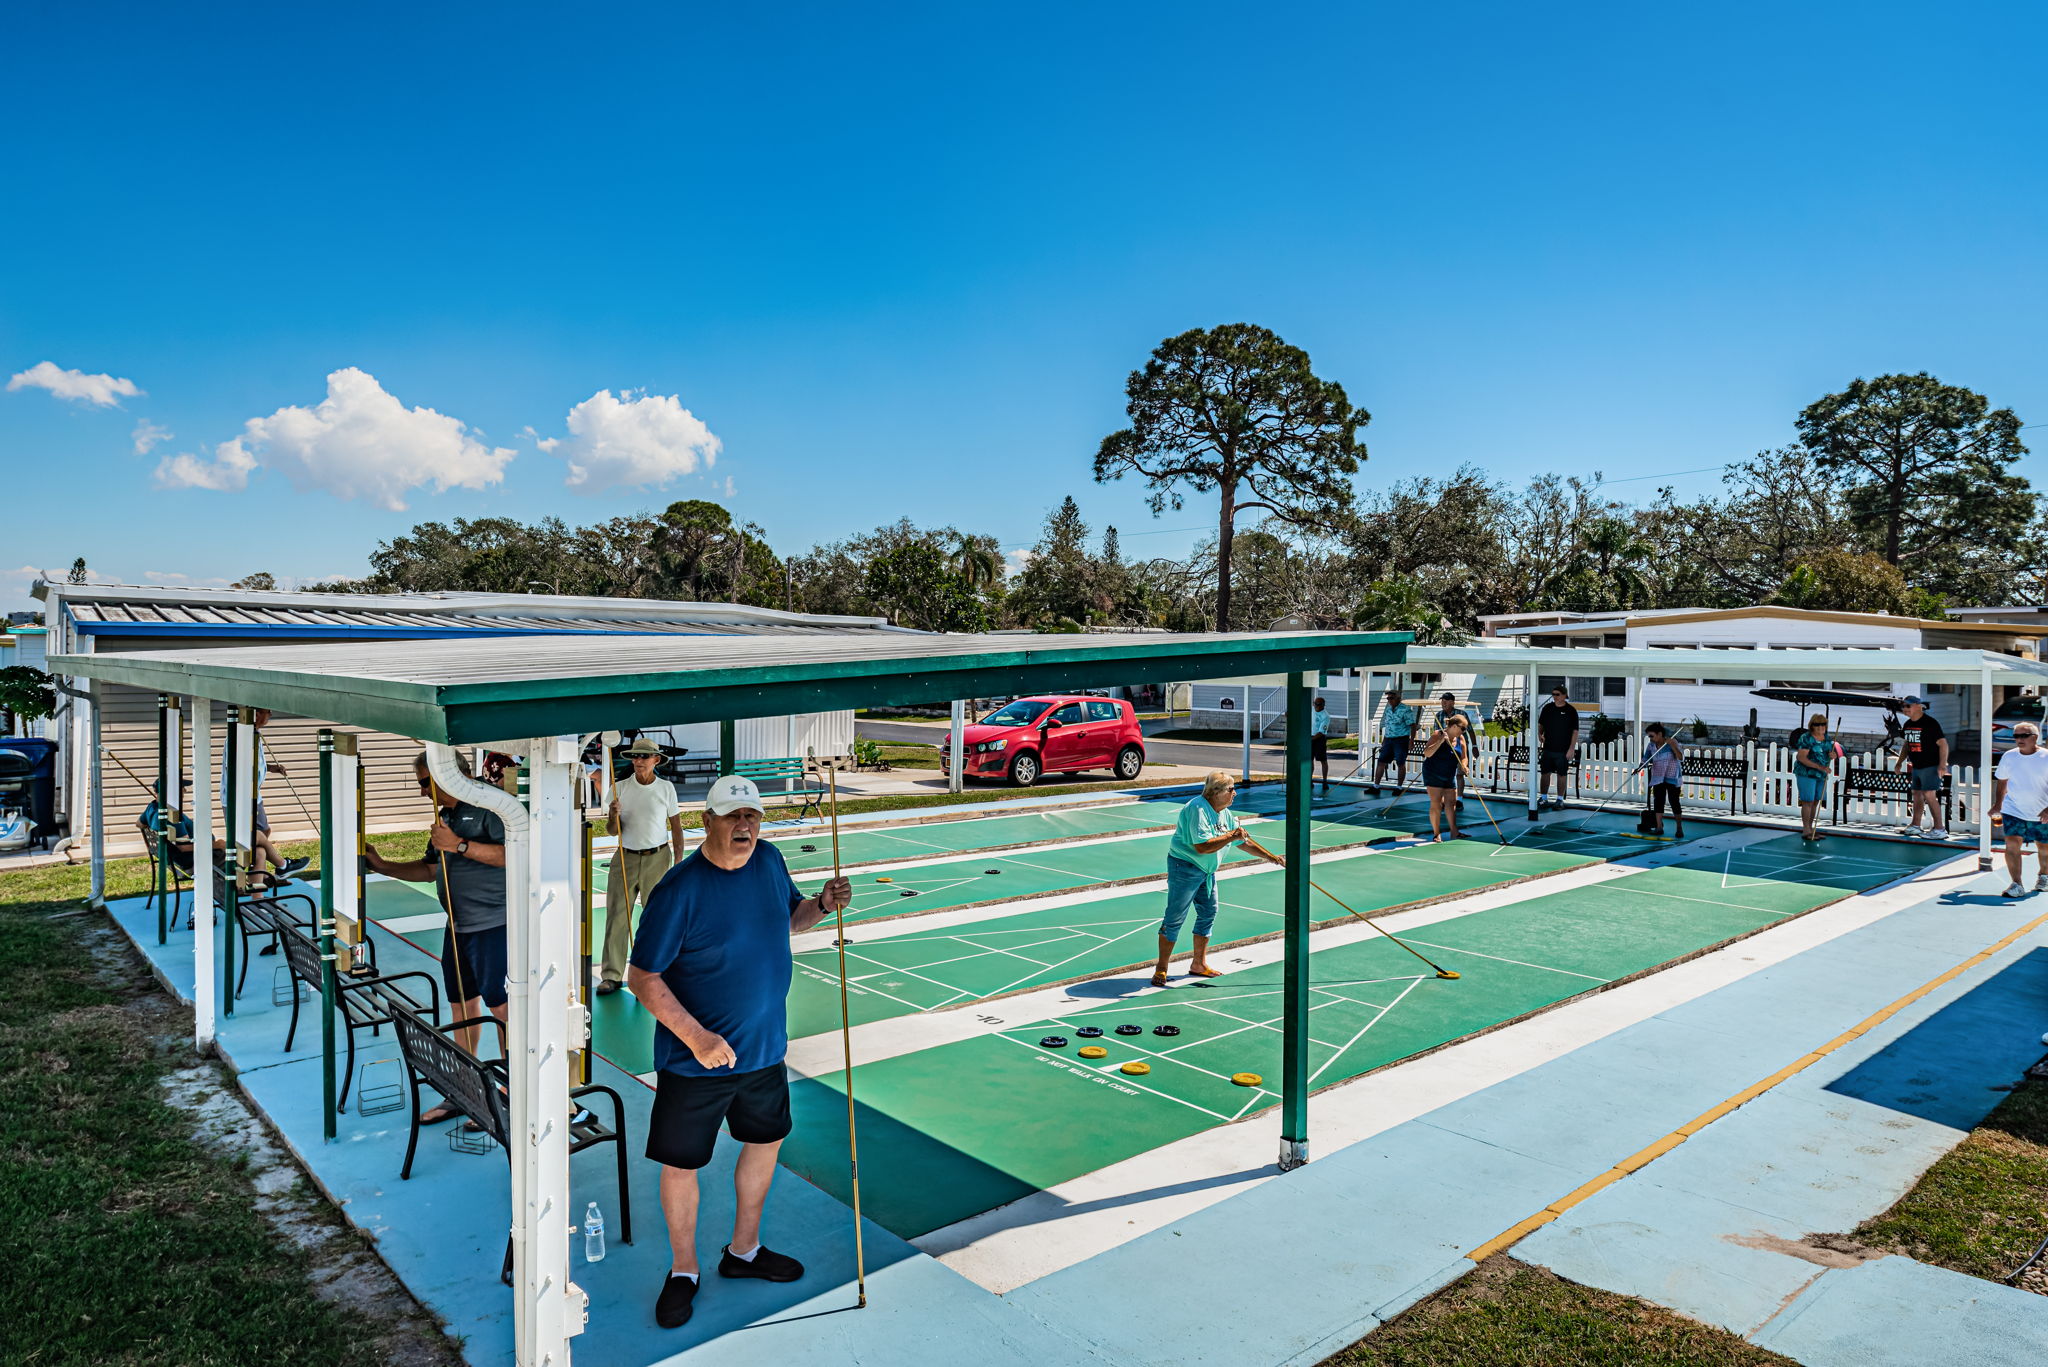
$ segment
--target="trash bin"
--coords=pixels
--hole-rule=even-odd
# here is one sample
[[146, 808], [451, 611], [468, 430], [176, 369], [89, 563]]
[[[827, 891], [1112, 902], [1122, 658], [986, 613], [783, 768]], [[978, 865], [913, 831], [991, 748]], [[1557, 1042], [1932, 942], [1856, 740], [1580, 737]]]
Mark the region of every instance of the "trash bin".
[[15, 809], [28, 818], [30, 840], [47, 845], [57, 832], [55, 812], [56, 757], [58, 747], [55, 741], [39, 738], [0, 738], [0, 809]]

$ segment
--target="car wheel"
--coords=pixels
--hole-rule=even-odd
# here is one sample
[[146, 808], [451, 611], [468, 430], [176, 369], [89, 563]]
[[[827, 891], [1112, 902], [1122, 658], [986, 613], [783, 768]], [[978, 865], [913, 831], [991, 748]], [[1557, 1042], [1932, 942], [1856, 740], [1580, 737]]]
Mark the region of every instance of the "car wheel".
[[1121, 779], [1130, 780], [1137, 778], [1142, 770], [1144, 759], [1142, 750], [1134, 744], [1123, 748], [1118, 754], [1114, 770]]
[[1027, 752], [1017, 756], [1012, 765], [1010, 776], [1012, 784], [1018, 787], [1030, 787], [1036, 782], [1041, 773], [1040, 764], [1037, 755]]

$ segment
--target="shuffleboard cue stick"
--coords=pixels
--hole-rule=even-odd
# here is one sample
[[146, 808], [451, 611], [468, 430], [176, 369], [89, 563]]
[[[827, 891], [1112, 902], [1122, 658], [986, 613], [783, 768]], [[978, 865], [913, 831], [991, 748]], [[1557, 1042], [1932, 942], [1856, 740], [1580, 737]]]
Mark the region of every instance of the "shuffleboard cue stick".
[[[836, 941], [842, 1024], [842, 1037], [855, 1242], [858, 1309], [867, 1305], [864, 1278], [864, 1257], [856, 1117], [850, 1032], [850, 1014], [845, 949], [844, 902], [836, 910]], [[836, 762], [827, 761], [832, 849], [832, 877], [835, 882], [841, 878], [839, 830], [836, 795]]]

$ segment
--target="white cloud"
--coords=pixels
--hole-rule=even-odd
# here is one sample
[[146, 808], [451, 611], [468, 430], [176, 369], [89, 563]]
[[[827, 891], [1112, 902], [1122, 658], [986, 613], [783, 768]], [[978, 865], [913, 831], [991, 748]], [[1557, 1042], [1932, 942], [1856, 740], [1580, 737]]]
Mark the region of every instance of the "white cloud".
[[1012, 575], [1019, 574], [1028, 566], [1035, 557], [1035, 551], [1021, 547], [1004, 552], [1008, 573]]
[[267, 417], [248, 419], [241, 435], [217, 446], [211, 462], [184, 453], [165, 459], [157, 469], [159, 486], [237, 490], [246, 486], [250, 473], [258, 467], [283, 471], [300, 490], [322, 490], [342, 499], [362, 499], [390, 511], [404, 511], [409, 491], [430, 485], [437, 493], [455, 487], [479, 489], [501, 481], [514, 450], [485, 446], [461, 421], [424, 407], [407, 408], [366, 372], [350, 366], [327, 376], [327, 397], [315, 407], [285, 406]]
[[146, 419], [138, 421], [132, 433], [135, 455], [147, 455], [155, 446], [175, 435], [169, 430], [159, 426]]
[[164, 457], [155, 470], [156, 487], [167, 489], [192, 488], [232, 492], [246, 488], [250, 473], [257, 467], [258, 461], [245, 450], [238, 439], [220, 445], [212, 462], [187, 452]]
[[661, 487], [677, 477], [714, 465], [723, 443], [674, 396], [602, 390], [570, 410], [566, 420], [568, 438], [535, 438], [539, 449], [560, 455], [568, 464], [567, 485], [593, 494], [619, 487]]
[[100, 407], [117, 406], [120, 397], [139, 397], [145, 392], [131, 380], [106, 374], [90, 374], [74, 369], [63, 369], [46, 360], [12, 376], [6, 387], [10, 392], [27, 388], [41, 388], [62, 399], [87, 402]]

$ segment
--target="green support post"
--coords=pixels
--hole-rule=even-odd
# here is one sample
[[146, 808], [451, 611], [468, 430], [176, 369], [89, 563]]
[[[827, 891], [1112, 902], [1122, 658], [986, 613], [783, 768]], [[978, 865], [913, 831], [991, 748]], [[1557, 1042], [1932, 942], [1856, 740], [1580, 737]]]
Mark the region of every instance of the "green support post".
[[720, 721], [720, 775], [732, 774], [736, 763], [736, 723], [730, 719]]
[[158, 770], [155, 809], [152, 825], [155, 844], [155, 857], [152, 875], [152, 899], [156, 904], [158, 939], [160, 946], [167, 943], [169, 904], [173, 882], [170, 876], [168, 826], [167, 816], [169, 807], [176, 801], [176, 795], [165, 797], [170, 778], [165, 762], [169, 739], [169, 695], [159, 694], [157, 746]]
[[318, 733], [318, 753], [320, 769], [320, 849], [321, 887], [319, 909], [319, 950], [321, 958], [323, 1131], [326, 1140], [333, 1143], [338, 1133], [335, 1061], [337, 986], [335, 937], [334, 804], [333, 777], [334, 731], [323, 727]]
[[1305, 1163], [1308, 1157], [1309, 1027], [1309, 955], [1311, 851], [1310, 822], [1312, 768], [1310, 738], [1312, 689], [1298, 672], [1290, 672], [1286, 688], [1285, 833], [1283, 911], [1284, 931], [1282, 1105], [1280, 1168], [1284, 1172]]
[[224, 972], [221, 983], [221, 1015], [227, 1019], [235, 1014], [236, 959], [238, 950], [240, 877], [237, 839], [240, 833], [235, 822], [240, 722], [245, 709], [232, 705], [227, 712], [228, 721], [224, 757], [222, 799], [226, 836], [223, 860], [221, 894]]

